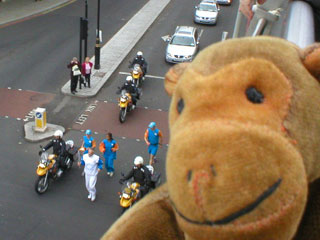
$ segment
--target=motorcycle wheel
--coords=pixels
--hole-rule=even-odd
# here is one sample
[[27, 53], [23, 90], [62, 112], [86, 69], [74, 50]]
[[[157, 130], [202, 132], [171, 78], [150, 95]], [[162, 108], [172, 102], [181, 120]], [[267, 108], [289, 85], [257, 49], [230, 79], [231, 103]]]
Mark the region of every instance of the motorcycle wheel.
[[126, 208], [122, 207], [121, 215], [122, 214], [129, 208]]
[[45, 176], [42, 176], [38, 178], [35, 183], [35, 190], [38, 194], [42, 194], [46, 192], [49, 186], [49, 179], [47, 179], [46, 184], [44, 184], [45, 180]]
[[72, 168], [73, 162], [70, 158], [71, 157], [67, 157], [65, 161], [66, 166], [66, 170], [68, 171]]
[[127, 113], [126, 108], [121, 108], [119, 114], [119, 119], [120, 123], [121, 123], [125, 122], [126, 114]]

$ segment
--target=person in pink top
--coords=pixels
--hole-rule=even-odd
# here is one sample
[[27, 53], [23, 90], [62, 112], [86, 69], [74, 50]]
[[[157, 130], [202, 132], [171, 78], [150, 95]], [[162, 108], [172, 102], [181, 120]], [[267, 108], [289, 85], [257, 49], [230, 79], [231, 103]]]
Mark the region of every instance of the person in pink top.
[[84, 64], [83, 62], [82, 65], [82, 71], [81, 71], [83, 76], [84, 76], [89, 88], [91, 87], [90, 84], [91, 71], [93, 66], [93, 62], [92, 64], [89, 60], [91, 59], [88, 57], [87, 58], [86, 56]]

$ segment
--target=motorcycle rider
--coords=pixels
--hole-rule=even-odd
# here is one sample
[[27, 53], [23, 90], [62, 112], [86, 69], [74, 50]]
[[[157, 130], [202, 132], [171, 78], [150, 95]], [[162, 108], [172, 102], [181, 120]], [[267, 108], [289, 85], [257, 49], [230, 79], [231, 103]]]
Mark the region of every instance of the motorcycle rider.
[[54, 133], [53, 138], [39, 153], [40, 156], [42, 153], [42, 152], [46, 151], [52, 147], [53, 149], [53, 154], [57, 155], [56, 165], [56, 169], [59, 169], [57, 175], [59, 176], [61, 175], [63, 170], [59, 168], [64, 166], [63, 162], [66, 156], [66, 146], [65, 142], [62, 138], [63, 136], [63, 132], [60, 130], [56, 130]]
[[126, 78], [126, 82], [123, 85], [119, 90], [120, 93], [122, 90], [126, 90], [127, 92], [131, 94], [133, 106], [131, 107], [134, 109], [136, 107], [137, 99], [139, 99], [139, 91], [137, 87], [135, 85], [132, 80], [133, 80], [131, 76], [127, 76]]
[[146, 194], [148, 193], [151, 183], [151, 175], [148, 169], [144, 164], [143, 166], [143, 159], [141, 156], [137, 156], [134, 160], [134, 166], [130, 172], [119, 181], [120, 184], [123, 184], [123, 182], [133, 177], [134, 181], [140, 184], [139, 191], [140, 189], [139, 193], [141, 198]]
[[147, 72], [147, 67], [148, 65], [144, 57], [143, 58], [143, 53], [140, 51], [138, 51], [136, 56], [130, 65], [131, 69], [134, 65], [135, 64], [139, 64], [141, 67], [143, 74], [144, 77]]

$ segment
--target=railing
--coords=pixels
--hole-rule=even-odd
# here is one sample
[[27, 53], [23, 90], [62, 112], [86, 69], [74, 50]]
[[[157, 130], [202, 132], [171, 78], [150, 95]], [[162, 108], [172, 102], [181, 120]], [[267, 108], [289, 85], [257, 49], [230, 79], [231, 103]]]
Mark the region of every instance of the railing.
[[247, 21], [243, 14], [238, 11], [233, 34], [233, 38], [247, 36], [270, 35], [284, 38], [296, 44], [302, 48], [315, 42], [313, 13], [312, 8], [306, 2], [298, 1], [289, 2], [289, 0], [268, 0], [264, 5], [254, 5], [253, 8], [254, 15], [248, 27], [246, 27]]

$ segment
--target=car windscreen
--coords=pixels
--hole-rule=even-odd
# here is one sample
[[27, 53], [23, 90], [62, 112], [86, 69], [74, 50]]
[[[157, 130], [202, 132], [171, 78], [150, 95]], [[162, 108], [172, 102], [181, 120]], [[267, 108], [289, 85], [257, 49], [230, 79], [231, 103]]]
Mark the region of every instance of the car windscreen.
[[200, 4], [198, 8], [200, 11], [204, 11], [215, 12], [217, 11], [217, 9], [216, 5], [212, 4]]
[[174, 45], [192, 46], [195, 46], [195, 42], [193, 38], [192, 37], [184, 36], [174, 36], [171, 41], [171, 44]]

